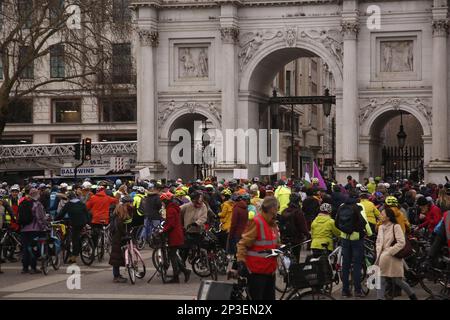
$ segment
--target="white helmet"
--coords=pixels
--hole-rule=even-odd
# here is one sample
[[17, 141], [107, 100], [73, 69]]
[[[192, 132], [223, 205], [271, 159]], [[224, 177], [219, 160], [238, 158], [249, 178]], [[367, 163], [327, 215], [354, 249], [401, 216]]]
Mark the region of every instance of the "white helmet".
[[362, 184], [358, 183], [356, 186], [356, 188], [360, 189], [362, 186]]
[[145, 194], [145, 188], [141, 186], [138, 186], [136, 189], [137, 192], [141, 194]]
[[11, 188], [10, 191], [19, 191], [20, 193], [20, 188], [18, 184], [14, 184]]
[[68, 188], [68, 184], [66, 183], [61, 183], [59, 187], [61, 188], [59, 189], [67, 189]]
[[388, 183], [386, 183], [384, 184], [385, 188], [389, 189], [390, 188], [390, 184]]
[[85, 181], [84, 183], [83, 181], [82, 188], [83, 189], [89, 189], [93, 186], [92, 185], [89, 181]]

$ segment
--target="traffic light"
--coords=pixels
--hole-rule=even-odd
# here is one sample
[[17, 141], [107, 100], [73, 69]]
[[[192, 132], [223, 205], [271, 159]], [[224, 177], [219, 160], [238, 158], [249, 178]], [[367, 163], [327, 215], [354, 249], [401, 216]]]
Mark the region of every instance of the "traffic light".
[[80, 143], [76, 143], [75, 145], [74, 143], [74, 150], [75, 154], [74, 156], [76, 160], [81, 160], [81, 145]]
[[86, 138], [85, 141], [84, 148], [85, 146], [84, 159], [87, 160], [91, 160], [91, 145], [92, 141], [91, 138]]

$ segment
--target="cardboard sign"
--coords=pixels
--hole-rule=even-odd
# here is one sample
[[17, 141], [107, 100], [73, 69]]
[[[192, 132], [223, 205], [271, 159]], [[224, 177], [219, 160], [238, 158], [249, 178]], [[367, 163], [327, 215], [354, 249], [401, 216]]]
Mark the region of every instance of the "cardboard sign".
[[150, 171], [148, 167], [146, 167], [140, 170], [139, 171], [139, 178], [142, 179], [142, 180], [150, 177]]
[[286, 163], [284, 162], [274, 162], [272, 165], [274, 174], [275, 173], [279, 173], [286, 172]]
[[240, 179], [247, 180], [248, 178], [248, 169], [234, 169], [233, 172], [233, 178], [236, 179]]

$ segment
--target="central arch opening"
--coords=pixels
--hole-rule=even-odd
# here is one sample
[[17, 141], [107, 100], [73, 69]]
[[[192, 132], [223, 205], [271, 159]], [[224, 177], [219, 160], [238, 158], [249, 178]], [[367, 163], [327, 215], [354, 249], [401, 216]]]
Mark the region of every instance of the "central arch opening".
[[[328, 88], [332, 96], [336, 94], [336, 82], [333, 72], [336, 68], [336, 61], [323, 58], [309, 49], [299, 47], [277, 48], [266, 55], [261, 54], [252, 65], [248, 66], [249, 72], [242, 77], [241, 90], [248, 89], [249, 94], [248, 105], [248, 119], [247, 128], [251, 128], [253, 124], [258, 123], [260, 129], [279, 129], [280, 137], [278, 155], [278, 162], [286, 163], [286, 171], [278, 174], [278, 176], [294, 177], [299, 178], [304, 176], [306, 171], [312, 172], [313, 164], [315, 162], [326, 177], [334, 177], [333, 167], [336, 162], [335, 149], [335, 110], [333, 106], [330, 117], [325, 117], [322, 105], [290, 105], [270, 105], [269, 100], [275, 89], [278, 96], [322, 96]], [[255, 119], [256, 115], [260, 117]]]

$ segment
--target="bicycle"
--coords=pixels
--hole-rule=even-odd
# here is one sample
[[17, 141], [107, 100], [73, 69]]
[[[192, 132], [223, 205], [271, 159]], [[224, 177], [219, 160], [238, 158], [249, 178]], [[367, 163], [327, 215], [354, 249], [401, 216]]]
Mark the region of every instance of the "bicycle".
[[145, 277], [146, 271], [146, 267], [142, 257], [138, 249], [134, 245], [134, 241], [130, 234], [121, 241], [126, 242], [126, 245], [121, 248], [124, 253], [125, 261], [125, 266], [127, 269], [131, 284], [136, 284], [136, 278], [141, 279]]
[[112, 238], [111, 240], [111, 235], [109, 231], [109, 225], [108, 223], [107, 225], [105, 220], [101, 220], [100, 223], [102, 227], [97, 229], [96, 230], [97, 243], [96, 244], [96, 256], [99, 262], [102, 262], [105, 254], [106, 253], [110, 254], [111, 246]]
[[21, 253], [22, 249], [21, 240], [20, 234], [14, 231], [9, 228], [4, 228], [1, 230], [0, 243], [0, 247], [4, 254], [4, 257], [12, 257]]
[[441, 260], [445, 264], [445, 268], [439, 269], [441, 268], [431, 268], [434, 275], [437, 275], [433, 282], [438, 283], [442, 287], [438, 294], [431, 293], [429, 297], [425, 300], [450, 300], [450, 258], [442, 255]]
[[[91, 236], [91, 229], [89, 225], [87, 225], [82, 228], [80, 235], [80, 257], [84, 265], [89, 266], [94, 262], [95, 258], [95, 248], [94, 243]], [[63, 247], [63, 260], [66, 265], [70, 256], [72, 256], [73, 249], [72, 236], [72, 227], [68, 226], [66, 235], [65, 235], [62, 247]]]
[[59, 256], [60, 252], [60, 247], [59, 240], [54, 234], [52, 228], [43, 235], [33, 238], [31, 243], [27, 249], [32, 256], [40, 261], [41, 266], [41, 270], [44, 275], [48, 275], [50, 263], [55, 271], [59, 269], [60, 265], [60, 260]]
[[148, 280], [148, 284], [153, 278], [157, 273], [161, 278], [163, 283], [166, 283], [168, 279], [168, 271], [170, 267], [171, 263], [169, 257], [167, 236], [161, 232], [163, 229], [163, 223], [157, 226], [151, 236], [153, 244], [155, 248], [152, 254], [152, 262], [156, 270], [152, 277]]

